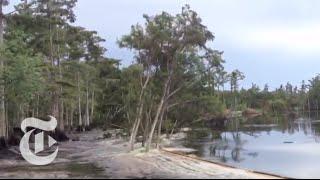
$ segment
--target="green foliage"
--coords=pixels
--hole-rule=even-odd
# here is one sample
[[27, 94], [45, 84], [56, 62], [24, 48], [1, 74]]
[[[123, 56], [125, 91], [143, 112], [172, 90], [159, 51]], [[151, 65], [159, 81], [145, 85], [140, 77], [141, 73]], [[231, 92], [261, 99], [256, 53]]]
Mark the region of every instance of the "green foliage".
[[225, 108], [224, 104], [218, 98], [214, 96], [202, 96], [204, 97], [200, 97], [199, 102], [199, 109], [200, 107], [203, 114], [208, 113], [218, 117], [223, 117], [223, 115]]
[[284, 112], [288, 110], [288, 109], [287, 105], [288, 106], [286, 101], [282, 99], [275, 99], [277, 100], [272, 100], [271, 99], [270, 104], [274, 112]]
[[307, 97], [309, 102], [306, 102], [306, 104], [310, 104], [312, 110], [316, 110], [319, 109], [320, 103], [320, 75], [315, 76], [313, 79], [309, 81], [310, 85], [309, 86], [309, 91]]
[[28, 57], [21, 55], [17, 55], [8, 62], [5, 74], [5, 78], [7, 93], [7, 98], [16, 102], [22, 103], [26, 103], [30, 102], [34, 97], [34, 93], [41, 91], [43, 87], [41, 63], [41, 57]]
[[[216, 38], [203, 23], [198, 14], [187, 5], [183, 7], [179, 14], [174, 15], [164, 12], [153, 16], [144, 15], [145, 24], [132, 26], [130, 33], [122, 37], [118, 43], [121, 48], [127, 48], [133, 50], [135, 54], [135, 62], [128, 67], [120, 68], [120, 60], [110, 59], [105, 56], [106, 49], [100, 44], [105, 41], [97, 32], [88, 30], [84, 27], [74, 26], [75, 18], [74, 10], [77, 0], [36, 0], [31, 2], [26, 6], [22, 3], [16, 6], [17, 13], [6, 16], [7, 23], [4, 36], [5, 42], [1, 49], [1, 58], [5, 59], [3, 76], [5, 91], [5, 101], [9, 124], [13, 124], [27, 116], [44, 116], [51, 114], [57, 116], [61, 130], [66, 124], [71, 129], [77, 126], [89, 126], [88, 119], [96, 126], [110, 128], [123, 128], [130, 131], [139, 117], [142, 124], [138, 124], [139, 134], [150, 138], [150, 132], [158, 128], [160, 133], [164, 128], [168, 134], [174, 128], [179, 128], [185, 126], [193, 126], [196, 121], [200, 124], [206, 120], [224, 119], [226, 108], [236, 111], [251, 108], [260, 109], [264, 112], [274, 112], [279, 113], [301, 109], [305, 109], [308, 104], [313, 108], [318, 108], [320, 99], [320, 77], [318, 76], [310, 81], [310, 87], [305, 82], [300, 89], [288, 83], [273, 91], [266, 85], [263, 90], [254, 84], [248, 89], [241, 89], [240, 83], [245, 77], [241, 71], [235, 70], [229, 73], [224, 68], [223, 52], [212, 49], [208, 45]], [[230, 84], [230, 90], [224, 87]]]

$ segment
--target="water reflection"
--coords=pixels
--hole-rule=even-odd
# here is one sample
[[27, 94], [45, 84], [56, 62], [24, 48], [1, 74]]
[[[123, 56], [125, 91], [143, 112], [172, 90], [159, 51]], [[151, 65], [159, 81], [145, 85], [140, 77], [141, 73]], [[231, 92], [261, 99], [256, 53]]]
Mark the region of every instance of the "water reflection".
[[320, 174], [318, 170], [320, 167], [320, 121], [308, 119], [298, 119], [292, 120], [284, 118], [261, 117], [254, 119], [236, 119], [228, 122], [228, 127], [222, 131], [199, 131], [190, 133], [185, 144], [198, 150], [198, 155], [208, 160], [217, 161], [243, 168], [267, 172], [290, 177], [305, 178], [319, 178]]

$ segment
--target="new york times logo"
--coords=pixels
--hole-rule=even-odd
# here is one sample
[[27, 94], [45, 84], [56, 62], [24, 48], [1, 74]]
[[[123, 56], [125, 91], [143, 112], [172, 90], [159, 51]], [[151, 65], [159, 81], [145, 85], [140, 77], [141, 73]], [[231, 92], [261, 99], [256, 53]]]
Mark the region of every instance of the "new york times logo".
[[[58, 148], [51, 154], [47, 156], [38, 156], [37, 154], [45, 150], [44, 145], [45, 147], [44, 140], [44, 131], [53, 131], [55, 130], [57, 126], [57, 121], [55, 117], [50, 116], [50, 121], [45, 121], [35, 118], [28, 118], [24, 120], [23, 121], [21, 125], [21, 129], [25, 134], [21, 140], [20, 143], [20, 151], [24, 159], [31, 164], [39, 166], [47, 165], [53, 162], [56, 157], [58, 153]], [[42, 130], [42, 132], [35, 135], [34, 142], [34, 153], [30, 148], [30, 139], [31, 135], [35, 132], [36, 129]], [[56, 140], [49, 136], [48, 137], [48, 147], [52, 147], [53, 145], [57, 143]], [[27, 131], [28, 126], [29, 127], [34, 128], [29, 131], [27, 133]]]

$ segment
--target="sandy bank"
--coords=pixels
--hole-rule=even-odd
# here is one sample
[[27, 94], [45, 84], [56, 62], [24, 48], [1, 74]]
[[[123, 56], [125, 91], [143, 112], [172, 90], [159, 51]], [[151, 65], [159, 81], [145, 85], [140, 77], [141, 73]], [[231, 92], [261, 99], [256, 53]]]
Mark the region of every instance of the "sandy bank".
[[59, 146], [60, 151], [59, 156], [53, 164], [39, 168], [39, 167], [29, 165], [20, 158], [0, 159], [0, 178], [90, 178], [170, 178], [179, 179], [184, 178], [207, 179], [218, 178], [245, 179], [262, 178], [260, 179], [271, 178], [276, 178], [276, 177], [259, 174], [243, 170], [236, 169], [210, 163], [191, 158], [178, 155], [162, 151], [158, 151], [154, 150], [149, 153], [142, 153], [138, 151], [134, 152], [128, 153], [128, 145], [126, 141], [117, 139], [101, 140], [96, 140], [103, 135], [101, 131], [93, 131], [83, 134], [78, 134], [80, 141], [61, 143]]

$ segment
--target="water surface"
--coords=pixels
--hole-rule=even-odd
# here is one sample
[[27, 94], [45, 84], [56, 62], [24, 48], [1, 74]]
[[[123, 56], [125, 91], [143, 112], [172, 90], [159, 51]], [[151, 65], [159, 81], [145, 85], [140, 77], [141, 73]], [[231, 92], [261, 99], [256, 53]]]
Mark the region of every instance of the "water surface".
[[264, 172], [295, 178], [320, 178], [320, 122], [316, 120], [305, 119], [283, 120], [275, 118], [259, 118], [248, 120], [233, 120], [228, 123], [228, 128], [222, 131], [213, 130], [209, 131], [197, 131], [190, 133], [186, 141], [187, 146], [199, 150], [198, 155], [207, 160], [220, 162], [237, 167]]

